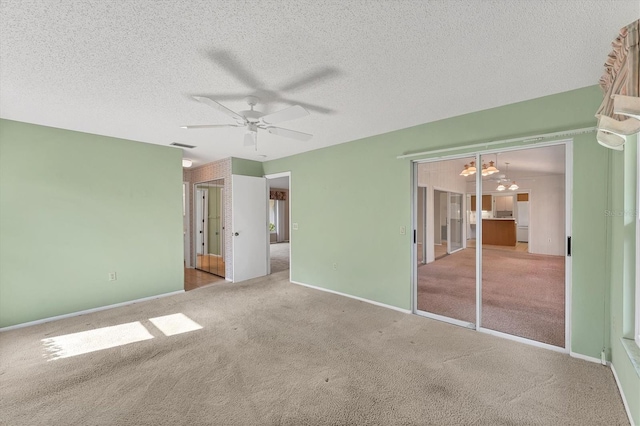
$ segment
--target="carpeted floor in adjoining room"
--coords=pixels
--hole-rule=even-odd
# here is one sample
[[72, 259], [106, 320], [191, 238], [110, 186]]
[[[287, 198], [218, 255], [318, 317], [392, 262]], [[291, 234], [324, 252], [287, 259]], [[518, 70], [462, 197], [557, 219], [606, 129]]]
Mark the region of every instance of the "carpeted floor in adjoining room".
[[[565, 318], [565, 260], [563, 256], [553, 256], [495, 249], [483, 249], [482, 312], [482, 327], [530, 339], [564, 348]], [[466, 321], [472, 323], [476, 323], [476, 282], [475, 249], [466, 249], [418, 267], [418, 309], [424, 311]]]
[[271, 273], [275, 273], [290, 269], [289, 268], [290, 262], [289, 255], [290, 257], [290, 243], [286, 242], [284, 243], [274, 243], [270, 244]]
[[[624, 425], [629, 424], [610, 369], [562, 354], [289, 283], [286, 271], [239, 284], [224, 283], [169, 297], [0, 333], [0, 425], [367, 425], [470, 424]], [[118, 338], [140, 337], [138, 342], [71, 356], [84, 345], [98, 345], [97, 336], [119, 337], [112, 333], [122, 326], [129, 331]], [[62, 336], [85, 331], [96, 338], [84, 341]]]

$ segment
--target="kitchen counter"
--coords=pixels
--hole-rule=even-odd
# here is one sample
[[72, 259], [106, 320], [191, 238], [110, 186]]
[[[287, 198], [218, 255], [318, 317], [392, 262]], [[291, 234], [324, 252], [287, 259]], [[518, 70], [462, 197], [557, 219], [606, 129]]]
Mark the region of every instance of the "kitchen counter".
[[491, 245], [510, 246], [516, 246], [517, 239], [516, 236], [516, 222], [514, 218], [495, 218], [491, 219], [482, 219], [482, 238], [483, 244]]

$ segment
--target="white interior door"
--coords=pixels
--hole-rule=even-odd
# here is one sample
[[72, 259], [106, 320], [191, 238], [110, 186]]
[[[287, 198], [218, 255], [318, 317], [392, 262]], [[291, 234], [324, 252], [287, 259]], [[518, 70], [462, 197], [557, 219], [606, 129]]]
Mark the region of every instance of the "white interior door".
[[267, 201], [267, 192], [266, 179], [262, 178], [236, 175], [232, 175], [232, 211], [233, 259], [233, 281], [236, 282], [267, 275], [268, 244], [267, 237], [268, 222]]

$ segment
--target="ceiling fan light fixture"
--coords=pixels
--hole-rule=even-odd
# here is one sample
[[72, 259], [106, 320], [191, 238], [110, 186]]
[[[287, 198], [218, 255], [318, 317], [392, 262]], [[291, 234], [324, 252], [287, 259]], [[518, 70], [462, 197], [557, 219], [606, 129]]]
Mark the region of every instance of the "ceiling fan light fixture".
[[487, 167], [487, 171], [489, 175], [494, 174], [499, 172], [499, 171], [495, 166], [493, 161], [490, 161], [489, 163], [489, 167]]
[[461, 173], [458, 175], [466, 177], [469, 176], [469, 170], [468, 172], [469, 166], [468, 164], [465, 164], [463, 169]]
[[193, 165], [193, 161], [191, 159], [183, 158], [182, 161], [182, 167], [185, 168], [189, 168]]
[[477, 168], [475, 166], [475, 161], [471, 161], [468, 170], [469, 175], [472, 175], [476, 173], [477, 172]]
[[498, 191], [504, 191], [506, 188], [501, 182], [496, 189]]
[[487, 176], [491, 174], [488, 170], [488, 169], [487, 165], [483, 163], [482, 168], [482, 173], [481, 171], [482, 176]]
[[520, 187], [516, 184], [515, 180], [509, 187], [509, 190], [516, 190]]

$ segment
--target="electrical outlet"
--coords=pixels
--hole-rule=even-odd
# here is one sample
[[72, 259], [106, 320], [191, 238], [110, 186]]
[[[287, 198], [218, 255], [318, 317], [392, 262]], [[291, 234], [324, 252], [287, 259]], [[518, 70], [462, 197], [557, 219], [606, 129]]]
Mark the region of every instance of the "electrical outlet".
[[333, 270], [337, 270], [337, 265], [338, 267], [337, 263], [333, 263]]
[[113, 281], [117, 280], [117, 277], [116, 272], [110, 272], [108, 275], [108, 279], [109, 281]]
[[400, 233], [401, 235], [405, 235], [406, 233], [406, 228], [405, 226], [401, 226], [400, 229]]
[[298, 223], [293, 223], [292, 226], [293, 230], [298, 230]]

